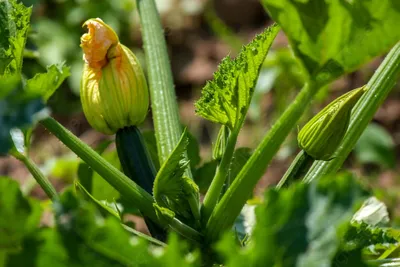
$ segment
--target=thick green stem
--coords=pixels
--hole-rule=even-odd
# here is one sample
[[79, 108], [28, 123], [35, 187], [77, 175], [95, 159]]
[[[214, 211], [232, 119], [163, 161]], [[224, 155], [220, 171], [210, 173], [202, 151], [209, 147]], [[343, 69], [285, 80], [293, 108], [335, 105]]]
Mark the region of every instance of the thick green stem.
[[304, 175], [313, 162], [314, 161], [312, 157], [307, 154], [304, 150], [301, 150], [297, 155], [284, 175], [277, 185], [276, 188], [278, 189], [282, 188], [285, 184], [287, 185], [299, 179], [303, 175]]
[[[151, 97], [152, 111], [159, 158], [161, 164], [167, 159], [178, 143], [182, 133], [182, 129], [179, 117], [179, 111], [174, 88], [173, 79], [167, 48], [160, 19], [154, 0], [138, 0], [136, 1], [139, 12], [142, 29], [142, 33], [148, 73], [148, 77]], [[189, 167], [186, 175], [192, 177]]]
[[131, 180], [125, 175], [112, 165], [95, 151], [73, 134], [52, 118], [47, 118], [41, 121], [41, 124], [58, 138], [84, 161], [95, 171], [100, 175], [111, 185], [121, 193], [125, 198], [133, 203], [142, 213], [150, 218], [155, 222], [159, 222], [153, 207], [154, 200], [151, 195]]
[[203, 202], [202, 211], [202, 222], [206, 223], [220, 197], [230, 166], [236, 143], [238, 134], [237, 132], [232, 131], [229, 136], [225, 151], [224, 150], [223, 156], [219, 165], [215, 176], [206, 194]]
[[388, 54], [378, 69], [370, 80], [367, 85], [367, 90], [353, 109], [349, 126], [346, 134], [341, 144], [335, 152], [336, 157], [330, 161], [319, 161], [315, 162], [306, 175], [304, 179], [305, 182], [310, 182], [315, 179], [322, 176], [333, 173], [339, 170], [345, 160], [356, 144], [359, 138], [369, 123], [380, 106], [386, 98], [397, 81], [399, 77], [400, 69], [400, 41], [392, 49]]
[[57, 200], [58, 196], [57, 192], [53, 186], [40, 170], [36, 164], [28, 157], [24, 155], [17, 152], [17, 155], [16, 153], [12, 153], [12, 155], [22, 162], [24, 163], [24, 164], [37, 182], [49, 198], [53, 201]]
[[206, 226], [206, 237], [210, 243], [215, 241], [219, 235], [232, 226], [240, 212], [257, 183], [264, 173], [272, 158], [276, 153], [281, 145], [305, 110], [318, 90], [319, 87], [312, 81], [306, 84], [294, 101], [270, 130], [236, 178], [214, 210]]

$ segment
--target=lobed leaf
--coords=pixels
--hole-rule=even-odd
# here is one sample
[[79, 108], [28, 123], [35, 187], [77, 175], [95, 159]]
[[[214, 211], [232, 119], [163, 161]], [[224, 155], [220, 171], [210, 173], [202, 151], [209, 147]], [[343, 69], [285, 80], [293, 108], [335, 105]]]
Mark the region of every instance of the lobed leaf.
[[400, 32], [396, 24], [400, 19], [400, 2], [396, 0], [354, 0], [350, 1], [342, 0], [306, 0], [302, 1], [284, 0], [262, 0], [263, 4], [273, 19], [280, 24], [288, 37], [292, 47], [295, 53], [302, 63], [309, 76], [317, 79], [323, 84], [331, 81], [341, 75], [356, 69], [360, 65], [390, 49], [400, 38]]
[[258, 77], [261, 66], [267, 54], [270, 47], [280, 28], [278, 25], [274, 24], [257, 37], [250, 43], [243, 47], [237, 58], [231, 59], [229, 56], [223, 59], [214, 75], [214, 79], [206, 84], [202, 91], [201, 97], [195, 104], [197, 114], [211, 121], [228, 126], [232, 130], [243, 122], [251, 100]]

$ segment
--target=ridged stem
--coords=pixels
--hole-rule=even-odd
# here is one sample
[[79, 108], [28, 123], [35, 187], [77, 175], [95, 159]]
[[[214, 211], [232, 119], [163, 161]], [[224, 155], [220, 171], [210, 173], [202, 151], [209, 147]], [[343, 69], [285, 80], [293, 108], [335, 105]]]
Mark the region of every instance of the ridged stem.
[[116, 168], [90, 147], [52, 118], [46, 118], [40, 122], [44, 127], [52, 133], [62, 142], [76, 154], [101, 176], [112, 186], [120, 192], [127, 200], [132, 202], [144, 215], [149, 217], [155, 222], [159, 222], [153, 207], [154, 200], [152, 196]]
[[[136, 0], [142, 27], [142, 33], [148, 73], [148, 77], [151, 99], [152, 114], [153, 118], [160, 165], [166, 160], [179, 142], [182, 132], [181, 123], [179, 117], [179, 110], [176, 98], [171, 67], [168, 55], [168, 52], [163, 30], [160, 19], [154, 0]], [[189, 167], [186, 172], [189, 177], [193, 178]]]

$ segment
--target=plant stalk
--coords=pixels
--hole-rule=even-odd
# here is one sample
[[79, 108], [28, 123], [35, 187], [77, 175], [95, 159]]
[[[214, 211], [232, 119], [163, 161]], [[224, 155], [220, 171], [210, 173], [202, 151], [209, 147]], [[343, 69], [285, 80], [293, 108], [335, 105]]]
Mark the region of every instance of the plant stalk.
[[201, 212], [202, 216], [202, 220], [205, 225], [209, 218], [211, 214], [219, 199], [225, 182], [228, 174], [232, 158], [237, 140], [238, 135], [238, 131], [231, 131], [227, 141], [226, 148], [224, 152], [220, 163], [217, 169], [216, 173], [208, 190], [205, 196], [203, 203]]
[[297, 155], [284, 175], [275, 188], [279, 189], [283, 187], [286, 183], [286, 186], [291, 183], [299, 179], [303, 175], [305, 174], [310, 167], [314, 160], [311, 156], [310, 156], [303, 150], [301, 150]]
[[356, 144], [359, 138], [369, 123], [380, 106], [386, 98], [398, 80], [400, 72], [400, 41], [391, 50], [367, 84], [367, 90], [357, 103], [355, 107], [353, 108], [349, 126], [346, 134], [342, 142], [335, 152], [336, 157], [329, 161], [316, 161], [312, 166], [304, 178], [303, 182], [310, 182], [325, 175], [337, 172]]
[[143, 214], [149, 217], [155, 222], [159, 223], [157, 216], [153, 207], [154, 200], [153, 200], [152, 196], [112, 165], [100, 155], [68, 130], [52, 118], [46, 118], [40, 122], [44, 127], [52, 133], [84, 161], [95, 171], [100, 175], [111, 185], [116, 189], [128, 200], [135, 204]]
[[18, 152], [11, 152], [12, 155], [23, 163], [32, 175], [36, 181], [50, 199], [53, 201], [57, 200], [59, 198], [58, 194], [56, 190], [51, 183], [48, 178], [44, 176], [44, 175], [36, 164], [28, 157]]
[[219, 235], [232, 226], [240, 212], [257, 183], [264, 173], [272, 158], [276, 153], [281, 145], [305, 110], [320, 87], [315, 81], [311, 80], [304, 87], [293, 102], [272, 127], [240, 172], [227, 191], [215, 208], [211, 215], [206, 227], [206, 237], [209, 242], [213, 242], [217, 239]]
[[[142, 33], [147, 66], [152, 111], [160, 165], [167, 159], [178, 143], [182, 133], [182, 129], [179, 117], [179, 110], [176, 98], [171, 69], [166, 42], [164, 37], [164, 33], [160, 19], [154, 0], [136, 0], [142, 27]], [[189, 177], [193, 178], [189, 167], [186, 172]]]

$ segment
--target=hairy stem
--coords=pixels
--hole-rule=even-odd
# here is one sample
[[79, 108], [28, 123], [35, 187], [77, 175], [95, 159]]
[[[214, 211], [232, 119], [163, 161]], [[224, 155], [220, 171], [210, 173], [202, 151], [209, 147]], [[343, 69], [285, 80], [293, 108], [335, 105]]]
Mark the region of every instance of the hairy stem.
[[400, 42], [393, 47], [370, 80], [367, 85], [367, 90], [353, 109], [348, 130], [341, 144], [335, 152], [336, 157], [330, 161], [316, 161], [304, 178], [304, 182], [310, 182], [315, 179], [324, 175], [334, 173], [339, 170], [345, 160], [356, 144], [359, 138], [369, 123], [380, 106], [386, 98], [397, 81], [400, 73]]
[[283, 142], [305, 110], [318, 90], [318, 86], [314, 81], [310, 81], [303, 88], [294, 101], [273, 126], [264, 138], [245, 165], [225, 194], [212, 213], [206, 227], [206, 237], [210, 243], [215, 241], [221, 233], [231, 227], [257, 183], [264, 173], [272, 158], [276, 153]]
[[36, 164], [28, 157], [18, 152], [11, 152], [12, 155], [23, 163], [32, 175], [36, 181], [46, 194], [52, 201], [58, 200], [58, 196], [57, 192], [47, 177], [45, 177]]
[[[140, 17], [148, 74], [149, 85], [151, 97], [152, 111], [160, 165], [167, 159], [178, 143], [182, 133], [182, 129], [179, 117], [179, 111], [174, 88], [173, 79], [167, 48], [160, 19], [154, 0], [138, 0], [136, 1]], [[192, 177], [189, 167], [186, 175]]]

